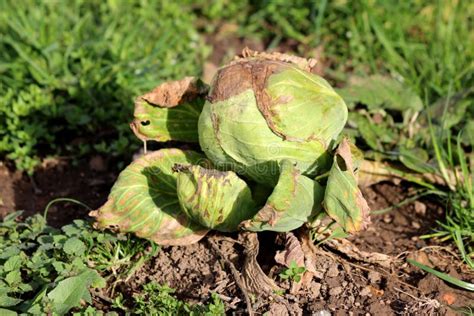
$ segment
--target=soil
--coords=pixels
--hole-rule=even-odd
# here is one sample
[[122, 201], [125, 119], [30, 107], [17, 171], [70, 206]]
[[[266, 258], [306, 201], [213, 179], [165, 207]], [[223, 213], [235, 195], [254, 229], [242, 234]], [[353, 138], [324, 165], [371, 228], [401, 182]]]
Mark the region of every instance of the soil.
[[[284, 248], [284, 234], [260, 233], [260, 254], [257, 259], [264, 272], [271, 277], [285, 291], [275, 299], [256, 297], [252, 304], [253, 311], [260, 315], [267, 311], [271, 315], [377, 315], [455, 315], [457, 307], [470, 306], [474, 300], [474, 294], [450, 286], [432, 275], [424, 273], [405, 262], [405, 258], [411, 258], [469, 282], [474, 282], [474, 274], [461, 264], [455, 252], [449, 244], [440, 244], [418, 237], [430, 230], [443, 215], [443, 209], [430, 200], [422, 200], [372, 217], [372, 223], [366, 231], [350, 238], [354, 245], [363, 251], [386, 254], [400, 259], [399, 264], [389, 269], [350, 259], [345, 255], [323, 245], [318, 247], [318, 255], [315, 264], [317, 269], [311, 281], [297, 291], [291, 290], [292, 284], [277, 275], [284, 269], [274, 261], [275, 254]], [[162, 247], [158, 254], [139, 269], [127, 283], [120, 286], [122, 293], [131, 295], [141, 291], [143, 284], [153, 281], [173, 287], [179, 298], [192, 303], [204, 303], [208, 301], [212, 292], [217, 293], [225, 303], [228, 314], [247, 314], [247, 308], [243, 294], [227, 264], [231, 262], [239, 271], [243, 263], [243, 248], [237, 241], [237, 234], [212, 233], [198, 243], [186, 246]], [[88, 161], [83, 161], [74, 166], [67, 160], [49, 160], [31, 177], [12, 170], [5, 164], [0, 164], [0, 217], [14, 210], [25, 210], [24, 217], [43, 210], [50, 201], [59, 197], [73, 198], [86, 204], [93, 209], [104, 203], [117, 174], [101, 156], [94, 156]], [[400, 202], [410, 195], [410, 187], [381, 183], [365, 190], [364, 194], [372, 210], [383, 209]], [[48, 212], [48, 223], [58, 227], [78, 218], [87, 218], [87, 208], [68, 202], [62, 202], [52, 205]], [[102, 295], [94, 296], [94, 305], [107, 311], [108, 307]], [[221, 254], [216, 253], [209, 243], [211, 239], [217, 242]]]
[[[95, 209], [102, 205], [106, 200], [111, 187], [118, 173], [110, 171], [106, 160], [97, 155], [92, 157], [87, 161], [79, 161], [73, 164], [70, 160], [62, 159], [46, 159], [32, 177], [13, 169], [10, 165], [0, 162], [0, 217], [2, 218], [8, 213], [14, 211], [23, 211], [23, 218], [44, 211], [48, 203], [58, 198], [70, 198], [86, 204], [91, 209]], [[49, 225], [59, 228], [75, 219], [87, 217], [88, 209], [75, 203], [61, 201], [53, 204], [49, 207], [47, 217]]]

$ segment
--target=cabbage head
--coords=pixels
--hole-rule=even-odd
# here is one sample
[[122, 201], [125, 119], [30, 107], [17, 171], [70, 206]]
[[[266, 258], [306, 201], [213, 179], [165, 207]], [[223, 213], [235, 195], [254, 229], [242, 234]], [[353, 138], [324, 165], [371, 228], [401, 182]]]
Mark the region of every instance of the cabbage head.
[[323, 78], [304, 69], [299, 64], [265, 57], [265, 55], [257, 55], [237, 60], [219, 70], [213, 80], [208, 97], [199, 119], [198, 128], [201, 148], [209, 159], [219, 168], [235, 171], [248, 177], [257, 182], [273, 186], [278, 181], [280, 161], [287, 160], [293, 161], [305, 176], [314, 176], [328, 169], [332, 162], [330, 152], [334, 147], [334, 142], [341, 132], [346, 122], [348, 113], [347, 107], [343, 100]]

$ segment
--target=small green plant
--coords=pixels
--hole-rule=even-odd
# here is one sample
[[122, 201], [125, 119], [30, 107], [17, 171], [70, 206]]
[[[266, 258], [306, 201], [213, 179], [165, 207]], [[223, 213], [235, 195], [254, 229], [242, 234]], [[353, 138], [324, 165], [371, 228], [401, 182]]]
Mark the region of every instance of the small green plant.
[[139, 315], [203, 315], [210, 316], [225, 315], [225, 306], [216, 293], [211, 293], [211, 301], [206, 305], [197, 304], [191, 305], [172, 296], [175, 290], [166, 285], [162, 285], [152, 282], [144, 285], [141, 292], [134, 295], [130, 303], [133, 307], [129, 308], [125, 307], [123, 297], [121, 297], [115, 301], [114, 306], [116, 308]]
[[[18, 221], [22, 212], [17, 212], [7, 215], [0, 224], [0, 309], [25, 313], [53, 313], [64, 314], [73, 308], [81, 306], [81, 302], [91, 303], [90, 288], [104, 287], [106, 283], [125, 278], [142, 260], [131, 260], [138, 257], [146, 258], [158, 249], [155, 245], [125, 236], [118, 236], [94, 230], [87, 221], [77, 220], [59, 229], [52, 228], [47, 225], [44, 217], [38, 214], [28, 218], [23, 222]], [[151, 245], [152, 251], [148, 253], [144, 250]]]
[[283, 280], [289, 279], [296, 282], [300, 282], [303, 274], [307, 271], [305, 267], [299, 267], [295, 261], [293, 261], [295, 260], [291, 261], [289, 267], [284, 269], [279, 275], [281, 279], [285, 279]]

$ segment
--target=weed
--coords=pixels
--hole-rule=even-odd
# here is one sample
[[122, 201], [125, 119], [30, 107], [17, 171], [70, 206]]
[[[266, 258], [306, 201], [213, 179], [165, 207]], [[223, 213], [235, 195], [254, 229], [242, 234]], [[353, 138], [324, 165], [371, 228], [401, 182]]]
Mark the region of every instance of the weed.
[[[47, 226], [44, 217], [38, 214], [28, 218], [23, 222], [18, 222], [21, 212], [15, 212], [5, 217], [0, 226], [0, 308], [18, 312], [31, 313], [48, 313], [52, 312], [63, 314], [74, 307], [78, 307], [82, 301], [92, 303], [88, 288], [95, 287], [104, 287], [106, 282], [125, 278], [131, 273], [138, 262], [144, 261], [136, 258], [148, 258], [145, 250], [151, 243], [124, 236], [115, 236], [109, 233], [96, 231], [86, 221], [76, 220], [71, 224], [63, 227], [59, 230]], [[151, 244], [152, 251], [147, 255], [156, 253], [157, 247]]]
[[153, 282], [144, 285], [141, 292], [133, 296], [132, 308], [130, 309], [126, 307], [122, 296], [114, 302], [114, 307], [118, 308], [125, 311], [132, 311], [138, 315], [209, 315], [225, 315], [225, 306], [216, 293], [211, 293], [211, 302], [207, 305], [190, 305], [178, 299], [173, 296], [174, 290], [166, 285], [160, 285]]
[[283, 280], [289, 279], [296, 282], [300, 282], [303, 274], [306, 270], [306, 268], [304, 267], [299, 267], [295, 261], [293, 260], [288, 268], [286, 268], [279, 274], [280, 278], [285, 279]]

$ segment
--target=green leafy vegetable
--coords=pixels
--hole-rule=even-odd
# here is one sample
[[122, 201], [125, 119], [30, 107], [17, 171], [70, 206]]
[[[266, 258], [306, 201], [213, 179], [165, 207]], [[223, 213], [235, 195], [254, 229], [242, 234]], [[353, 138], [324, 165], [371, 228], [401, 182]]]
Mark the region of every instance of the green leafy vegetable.
[[[325, 200], [326, 212], [351, 233], [365, 228], [368, 217], [368, 207], [357, 187], [354, 171], [362, 163], [363, 155], [355, 146], [345, 142], [338, 150], [331, 170], [332, 154], [348, 116], [347, 108], [343, 100], [324, 79], [311, 73], [315, 61], [277, 53], [259, 53], [245, 49], [242, 58], [238, 58], [217, 72], [207, 96], [199, 81], [191, 77], [162, 84], [137, 100], [132, 128], [139, 139], [161, 141], [172, 140], [195, 141], [197, 107], [191, 111], [191, 103], [206, 100], [197, 123], [199, 143], [206, 156], [176, 149], [163, 149], [136, 160], [122, 172], [113, 188], [106, 205], [91, 214], [97, 218], [97, 227], [115, 228], [123, 232], [130, 232], [161, 244], [178, 245], [196, 242], [211, 229], [227, 232], [235, 231], [241, 228], [253, 231], [267, 230], [285, 232], [296, 229], [323, 212], [322, 200]], [[328, 191], [317, 181], [327, 177]], [[353, 196], [337, 205], [336, 200], [344, 200], [349, 191]], [[337, 164], [341, 158], [348, 159], [344, 164]], [[179, 111], [179, 117], [172, 116], [172, 111]]]
[[315, 175], [328, 167], [330, 161], [328, 152], [333, 142], [342, 130], [347, 119], [347, 107], [342, 99], [324, 79], [309, 72], [312, 62], [286, 55], [249, 53], [249, 57], [238, 60], [219, 70], [214, 79], [209, 96], [199, 120], [199, 139], [201, 147], [208, 157], [218, 167], [227, 168], [246, 175], [259, 183], [274, 185], [278, 178], [278, 163], [286, 159], [293, 161], [305, 175]]

